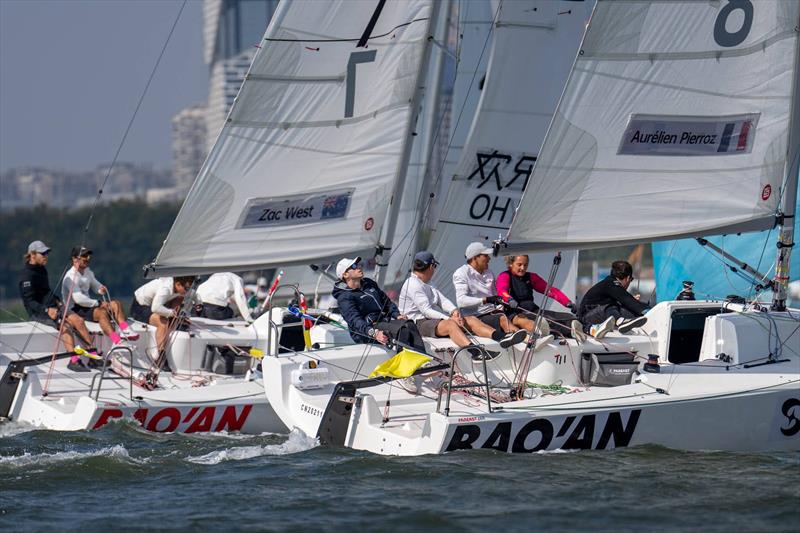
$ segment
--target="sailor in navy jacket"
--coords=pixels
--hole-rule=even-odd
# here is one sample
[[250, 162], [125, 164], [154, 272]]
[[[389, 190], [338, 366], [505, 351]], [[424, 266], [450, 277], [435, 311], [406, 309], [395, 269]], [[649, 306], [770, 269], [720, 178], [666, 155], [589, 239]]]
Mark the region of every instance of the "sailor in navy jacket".
[[378, 343], [386, 345], [394, 339], [400, 343], [394, 343], [397, 350], [401, 350], [403, 345], [411, 347], [418, 352], [425, 353], [425, 346], [420, 333], [415, 324], [400, 313], [398, 308], [373, 280], [364, 277], [361, 265], [361, 259], [358, 257], [354, 259], [345, 258], [338, 262], [336, 272], [340, 281], [335, 283], [332, 295], [336, 298], [340, 312], [349, 326], [351, 338], [357, 343]]
[[335, 284], [332, 294], [337, 301], [340, 312], [350, 328], [350, 335], [356, 343], [375, 342], [375, 323], [387, 321], [398, 318], [400, 314], [398, 308], [378, 286], [376, 282], [368, 278], [362, 278], [360, 288], [350, 288], [344, 280], [340, 281]]

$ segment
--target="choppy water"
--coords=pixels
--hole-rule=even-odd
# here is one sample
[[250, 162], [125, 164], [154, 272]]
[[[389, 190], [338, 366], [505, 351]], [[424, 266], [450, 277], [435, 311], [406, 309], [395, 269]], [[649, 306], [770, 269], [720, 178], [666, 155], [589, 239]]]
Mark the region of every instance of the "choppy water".
[[0, 426], [0, 530], [67, 530], [93, 531], [158, 529], [173, 530], [354, 530], [365, 530], [572, 531], [800, 531], [800, 453], [733, 454], [729, 453], [692, 453], [649, 447], [603, 451], [510, 455], [485, 451], [412, 458], [382, 457], [363, 452], [320, 447], [303, 435], [167, 435], [146, 433], [131, 423], [121, 421], [95, 432], [67, 433], [33, 430], [16, 424]]

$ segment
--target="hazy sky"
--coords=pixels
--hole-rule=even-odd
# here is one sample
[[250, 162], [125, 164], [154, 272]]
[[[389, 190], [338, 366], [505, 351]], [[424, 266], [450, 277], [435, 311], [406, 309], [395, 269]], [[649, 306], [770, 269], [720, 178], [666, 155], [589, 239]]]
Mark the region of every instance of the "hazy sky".
[[[0, 0], [0, 170], [28, 164], [79, 170], [92, 169], [98, 164], [111, 161], [181, 4], [180, 0]], [[119, 158], [123, 161], [150, 162], [159, 167], [170, 167], [171, 117], [182, 108], [207, 100], [208, 70], [202, 59], [202, 0], [189, 0], [183, 12]]]

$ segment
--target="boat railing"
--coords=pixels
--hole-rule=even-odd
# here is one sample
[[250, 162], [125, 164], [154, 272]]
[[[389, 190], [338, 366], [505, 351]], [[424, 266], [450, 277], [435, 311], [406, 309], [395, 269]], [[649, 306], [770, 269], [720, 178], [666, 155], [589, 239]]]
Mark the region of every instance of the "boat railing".
[[[493, 413], [490, 392], [491, 384], [489, 381], [488, 367], [486, 362], [489, 357], [487, 350], [482, 345], [469, 345], [471, 346], [462, 347], [455, 351], [450, 367], [449, 378], [446, 384], [440, 388], [437, 402], [436, 413], [440, 412], [442, 397], [445, 387], [447, 391], [443, 415], [449, 416], [451, 396], [453, 390], [459, 390], [484, 387], [485, 391], [488, 412]], [[453, 385], [453, 380], [455, 373], [456, 360], [461, 353], [466, 352], [470, 354], [472, 350], [480, 350], [485, 381], [459, 385]]]
[[[279, 341], [280, 338], [279, 334], [280, 332], [279, 325], [272, 320], [273, 301], [276, 294], [283, 289], [291, 289], [298, 303], [301, 301], [301, 293], [297, 284], [284, 284], [282, 285], [278, 285], [269, 300], [266, 312], [267, 312], [269, 326], [267, 333], [267, 348], [268, 352], [272, 350], [272, 333], [274, 328], [276, 337]], [[278, 352], [277, 346], [280, 342], [276, 342], [276, 347], [275, 354], [268, 354], [277, 356]]]
[[[133, 350], [128, 346], [118, 345], [113, 347], [103, 358], [103, 365], [99, 373], [94, 375], [90, 384], [89, 395], [97, 402], [102, 386], [104, 380], [129, 380], [129, 396], [132, 401], [133, 399]], [[116, 351], [127, 351], [129, 358], [130, 375], [128, 377], [118, 376], [112, 376], [106, 377], [106, 370], [112, 355]], [[97, 387], [96, 392], [94, 389], [97, 382]]]

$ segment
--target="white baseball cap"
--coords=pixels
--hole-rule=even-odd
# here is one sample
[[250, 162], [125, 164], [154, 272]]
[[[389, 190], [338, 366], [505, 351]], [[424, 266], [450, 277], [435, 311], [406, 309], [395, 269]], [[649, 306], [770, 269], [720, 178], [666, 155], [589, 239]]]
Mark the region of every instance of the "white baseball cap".
[[37, 240], [30, 243], [28, 247], [28, 252], [31, 253], [35, 252], [40, 253], [46, 253], [51, 249], [41, 241]]
[[361, 257], [357, 257], [352, 259], [348, 258], [343, 258], [337, 263], [336, 272], [337, 278], [341, 279], [346, 271], [351, 268], [355, 265], [361, 262]]
[[491, 257], [493, 253], [493, 249], [490, 247], [486, 247], [483, 243], [479, 242], [470, 243], [466, 249], [465, 254], [466, 259], [469, 260], [479, 255], [483, 254], [488, 255]]

